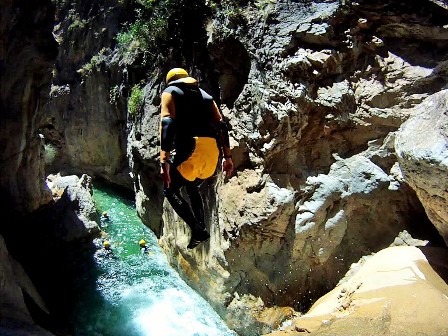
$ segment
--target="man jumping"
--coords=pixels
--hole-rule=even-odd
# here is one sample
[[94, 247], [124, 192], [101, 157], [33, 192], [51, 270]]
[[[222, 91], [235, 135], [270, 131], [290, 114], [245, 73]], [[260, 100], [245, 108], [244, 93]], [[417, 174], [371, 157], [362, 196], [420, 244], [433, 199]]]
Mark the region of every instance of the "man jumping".
[[[202, 182], [214, 174], [221, 152], [224, 159], [222, 169], [228, 177], [232, 174], [234, 166], [231, 155], [227, 126], [213, 98], [199, 87], [197, 80], [189, 76], [186, 70], [179, 68], [174, 68], [167, 73], [166, 80], [167, 87], [163, 92], [161, 98], [161, 150], [160, 154], [161, 172], [164, 183], [164, 194], [175, 211], [186, 223], [191, 228], [191, 238], [187, 247], [191, 249], [210, 238], [210, 233], [205, 229], [203, 201], [198, 188]], [[184, 186], [190, 200], [190, 204], [182, 197], [180, 191]]]

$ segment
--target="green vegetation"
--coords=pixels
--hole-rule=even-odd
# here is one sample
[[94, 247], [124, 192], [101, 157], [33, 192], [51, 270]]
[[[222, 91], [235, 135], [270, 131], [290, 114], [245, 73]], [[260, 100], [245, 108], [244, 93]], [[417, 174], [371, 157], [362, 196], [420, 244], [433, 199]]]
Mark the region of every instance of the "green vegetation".
[[144, 51], [152, 48], [152, 46], [160, 40], [166, 37], [166, 22], [160, 18], [152, 18], [148, 21], [139, 15], [136, 21], [132, 23], [127, 31], [119, 33], [117, 37], [118, 46], [130, 52], [139, 50]]
[[[215, 13], [215, 19], [216, 19], [226, 25], [230, 24], [234, 26], [244, 26], [247, 24], [246, 11], [251, 6], [259, 0], [222, 0], [220, 1], [211, 1], [210, 6], [211, 10]], [[262, 0], [265, 1], [270, 1], [268, 0]]]
[[54, 145], [50, 143], [46, 143], [48, 144], [44, 144], [44, 161], [47, 166], [52, 164], [55, 160], [58, 154], [58, 148]]
[[120, 89], [118, 85], [114, 85], [114, 86], [110, 88], [109, 93], [109, 100], [110, 104], [115, 105], [117, 102], [121, 93], [120, 94]]
[[152, 9], [156, 2], [156, 0], [136, 0], [136, 2], [142, 5], [146, 8], [148, 9]]
[[68, 18], [71, 22], [68, 28], [68, 32], [75, 30], [81, 30], [85, 28], [89, 23], [89, 21], [85, 19], [81, 18], [80, 14], [73, 8], [72, 7], [69, 11]]
[[244, 20], [244, 16], [240, 7], [226, 7], [223, 11], [224, 14], [227, 19], [231, 22], [238, 22], [242, 20]]
[[220, 5], [223, 7], [231, 6], [236, 7], [245, 7], [249, 5], [249, 4], [253, 2], [253, 0], [223, 0], [219, 1], [210, 1], [211, 5]]
[[94, 55], [88, 63], [84, 64], [82, 68], [76, 71], [82, 76], [85, 77], [90, 76], [93, 72], [101, 70], [100, 69], [101, 64], [106, 63], [112, 51], [108, 48], [103, 48], [97, 53], [99, 54]]
[[135, 115], [140, 111], [143, 106], [144, 100], [144, 91], [142, 87], [140, 85], [136, 84], [131, 89], [131, 93], [128, 100], [128, 111], [130, 115]]
[[[127, 29], [117, 34], [116, 38], [118, 46], [122, 53], [124, 59], [131, 60], [126, 63], [132, 63], [136, 57], [135, 55], [141, 53], [143, 54], [154, 54], [158, 47], [166, 38], [168, 29], [167, 18], [163, 13], [161, 6], [168, 1], [164, 1], [156, 7], [155, 4], [156, 0], [133, 0], [137, 6], [135, 13], [136, 17], [135, 21], [128, 25]], [[149, 59], [147, 55], [143, 57], [144, 60]]]
[[254, 2], [257, 8], [262, 10], [266, 8], [267, 6], [271, 5], [275, 5], [277, 1], [275, 0], [258, 0]]
[[185, 63], [184, 58], [192, 58], [199, 41], [205, 44], [205, 26], [206, 18], [210, 11], [203, 0], [127, 0], [134, 8], [134, 19], [126, 25], [122, 31], [117, 34], [116, 38], [121, 62], [125, 64], [131, 64], [142, 67], [151, 66], [159, 61], [168, 59], [171, 55], [180, 63]]

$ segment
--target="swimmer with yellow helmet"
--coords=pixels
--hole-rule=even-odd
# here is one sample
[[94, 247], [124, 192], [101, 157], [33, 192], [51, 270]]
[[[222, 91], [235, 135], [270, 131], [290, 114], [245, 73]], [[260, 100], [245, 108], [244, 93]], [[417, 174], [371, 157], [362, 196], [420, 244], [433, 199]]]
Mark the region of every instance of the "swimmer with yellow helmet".
[[107, 240], [103, 242], [103, 246], [106, 250], [110, 250], [111, 249], [111, 245], [109, 241], [107, 241]]
[[115, 256], [113, 248], [111, 243], [109, 240], [105, 239], [102, 243], [102, 247], [104, 248], [98, 250], [97, 252], [97, 256], [103, 258], [108, 258], [117, 259], [117, 256]]
[[139, 242], [140, 249], [142, 254], [150, 252], [149, 251], [147, 244], [146, 246], [146, 241], [143, 239], [142, 238]]
[[110, 219], [109, 215], [107, 211], [103, 211], [100, 218], [100, 223], [101, 227], [107, 227], [110, 220]]

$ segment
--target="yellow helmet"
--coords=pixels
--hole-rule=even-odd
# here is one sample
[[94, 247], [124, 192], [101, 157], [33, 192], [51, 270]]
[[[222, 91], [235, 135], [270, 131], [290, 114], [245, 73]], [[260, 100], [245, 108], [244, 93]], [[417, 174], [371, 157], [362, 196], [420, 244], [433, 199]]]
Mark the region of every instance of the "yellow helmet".
[[104, 241], [103, 246], [105, 247], [103, 248], [109, 249], [111, 245], [109, 241]]
[[145, 247], [146, 243], [147, 242], [143, 239], [142, 238], [139, 242], [139, 244], [141, 247]]
[[166, 77], [166, 81], [167, 85], [170, 81], [176, 80], [182, 78], [188, 77], [189, 75], [187, 71], [181, 68], [173, 68], [167, 73]]

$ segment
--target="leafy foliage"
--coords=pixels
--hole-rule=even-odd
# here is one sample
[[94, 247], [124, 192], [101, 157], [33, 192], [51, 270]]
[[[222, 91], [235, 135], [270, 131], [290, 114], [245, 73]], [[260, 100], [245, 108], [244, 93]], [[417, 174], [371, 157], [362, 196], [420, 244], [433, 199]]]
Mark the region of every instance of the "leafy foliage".
[[123, 49], [131, 51], [138, 49], [142, 51], [148, 50], [152, 48], [152, 46], [156, 44], [165, 37], [167, 29], [166, 23], [162, 18], [154, 17], [148, 18], [150, 19], [145, 18], [140, 9], [137, 13], [137, 19], [129, 27], [127, 31], [119, 33], [117, 36], [118, 45]]
[[206, 14], [209, 10], [204, 1], [198, 0], [133, 0], [135, 7], [135, 20], [118, 33], [116, 39], [123, 58], [127, 64], [133, 63], [138, 58], [141, 63], [150, 64], [161, 55], [168, 57], [167, 53], [172, 51], [183, 57], [191, 57], [192, 50], [197, 43], [199, 38], [202, 38], [204, 29]]
[[88, 63], [84, 64], [82, 68], [76, 71], [82, 75], [80, 76], [86, 77], [90, 75], [94, 72], [100, 70], [101, 64], [106, 63], [107, 63], [109, 57], [112, 51], [108, 48], [102, 48], [96, 55], [92, 56], [92, 57]]
[[156, 2], [156, 0], [135, 0], [146, 8], [148, 9], [152, 9]]
[[44, 161], [47, 166], [52, 164], [55, 160], [58, 154], [58, 148], [54, 145], [50, 143], [48, 143], [44, 145]]
[[[116, 39], [119, 47], [123, 55], [143, 53], [144, 54], [153, 54], [157, 48], [158, 45], [163, 41], [166, 36], [167, 28], [167, 21], [155, 8], [156, 0], [135, 0], [137, 7], [135, 10], [135, 20], [126, 27], [124, 31], [118, 33]], [[131, 61], [135, 59], [135, 57], [130, 57]], [[147, 55], [144, 59], [148, 58]]]
[[129, 95], [128, 104], [128, 110], [129, 114], [134, 115], [136, 115], [140, 110], [143, 106], [144, 100], [144, 93], [143, 88], [139, 85], [137, 84], [132, 87], [130, 97]]
[[117, 102], [121, 93], [120, 91], [120, 87], [117, 85], [113, 85], [109, 90], [109, 102], [113, 105], [115, 105]]

